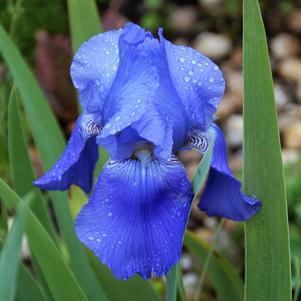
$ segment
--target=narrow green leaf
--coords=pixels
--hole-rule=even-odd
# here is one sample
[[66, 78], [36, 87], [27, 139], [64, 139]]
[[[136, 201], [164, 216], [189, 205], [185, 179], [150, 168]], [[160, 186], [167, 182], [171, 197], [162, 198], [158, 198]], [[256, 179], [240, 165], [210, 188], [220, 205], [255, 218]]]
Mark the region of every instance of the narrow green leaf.
[[177, 293], [178, 277], [179, 279], [180, 268], [179, 263], [177, 263], [170, 269], [167, 275], [166, 297], [166, 300], [169, 301], [176, 301]]
[[27, 269], [23, 264], [20, 264], [17, 282], [16, 295], [14, 300], [17, 301], [45, 301], [49, 300], [47, 298], [30, 273]]
[[[26, 229], [25, 231], [33, 253], [46, 280], [50, 290], [55, 300], [62, 301], [70, 300], [85, 301], [89, 300], [80, 287], [67, 265], [64, 259], [54, 243], [41, 224], [31, 210], [29, 209], [28, 219]], [[5, 204], [8, 208], [12, 208], [22, 202], [19, 196], [4, 182], [0, 179], [0, 194]], [[5, 299], [0, 299], [1, 300], [7, 300]], [[23, 204], [27, 204], [23, 202]]]
[[246, 222], [246, 301], [261, 301], [265, 300], [282, 301], [291, 299], [291, 280], [287, 209], [280, 144], [272, 78], [265, 32], [259, 5], [257, 0], [243, 0], [243, 54], [244, 76], [244, 189], [245, 193], [256, 196], [262, 200], [262, 208], [258, 215]]
[[[28, 120], [32, 131], [33, 137], [39, 151], [41, 158], [43, 170], [47, 170], [53, 165], [63, 152], [65, 143], [62, 133], [54, 116], [50, 109], [44, 96], [35, 78], [14, 44], [0, 24], [0, 50], [11, 72], [21, 97]], [[73, 226], [73, 221], [68, 204], [67, 193], [59, 192], [50, 192], [60, 229], [67, 246], [70, 259], [71, 266], [78, 280], [83, 286], [85, 291], [90, 299], [98, 301], [100, 295], [105, 301], [105, 297], [97, 281], [90, 268], [86, 257], [76, 236]]]
[[88, 39], [102, 31], [100, 20], [94, 0], [68, 0], [68, 7], [69, 23], [71, 34], [73, 51], [75, 52], [83, 42], [87, 41]]
[[[241, 280], [237, 274], [233, 269], [230, 263], [225, 260], [220, 254], [215, 251], [213, 251], [211, 259], [207, 270], [207, 274], [210, 281], [217, 293], [219, 301], [243, 301], [243, 284]], [[211, 248], [208, 244], [201, 240], [194, 234], [188, 231], [187, 231], [185, 236], [184, 243], [185, 247], [192, 253], [193, 253], [202, 265], [203, 267], [210, 252]]]
[[97, 277], [110, 301], [142, 301], [160, 301], [159, 297], [149, 282], [144, 280], [137, 275], [134, 276], [130, 279], [125, 281], [123, 280], [117, 280], [109, 269], [101, 263], [98, 259], [91, 251], [87, 249], [88, 257], [94, 270]]
[[0, 300], [11, 301], [14, 299], [16, 284], [17, 274], [18, 270], [19, 256], [22, 238], [25, 226], [28, 210], [25, 202], [21, 202], [17, 207], [16, 213], [12, 227], [7, 236], [5, 243], [1, 252], [0, 261]]
[[[205, 154], [200, 163], [192, 180], [193, 191], [196, 197], [201, 189], [206, 179], [210, 166], [212, 159], [214, 142], [211, 142]], [[192, 200], [195, 201], [195, 200], [196, 199]]]
[[[22, 99], [24, 106], [31, 128], [34, 138], [39, 137], [36, 142], [43, 160], [43, 165], [44, 169], [48, 169], [63, 151], [65, 143], [62, 133], [54, 116], [50, 109], [44, 96], [38, 84], [29, 68], [16, 47], [1, 25], [0, 26], [0, 50], [10, 70]], [[49, 146], [49, 141], [51, 141], [51, 149]]]
[[[17, 301], [48, 301], [40, 287], [37, 284], [33, 278], [31, 274], [23, 264], [19, 263], [19, 270], [16, 283], [17, 283], [16, 291], [14, 300]], [[1, 253], [1, 249], [3, 248], [3, 244], [1, 240], [0, 241], [0, 255]]]
[[32, 166], [27, 150], [27, 144], [21, 124], [16, 90], [13, 88], [10, 95], [8, 111], [8, 137], [9, 155], [11, 175], [14, 184], [15, 190], [21, 197], [28, 193], [33, 189], [35, 189], [36, 197], [31, 203], [31, 207], [33, 211], [53, 239], [55, 238], [55, 231], [50, 220], [45, 204], [46, 202], [39, 190], [33, 187], [32, 182], [35, 178], [34, 172]]

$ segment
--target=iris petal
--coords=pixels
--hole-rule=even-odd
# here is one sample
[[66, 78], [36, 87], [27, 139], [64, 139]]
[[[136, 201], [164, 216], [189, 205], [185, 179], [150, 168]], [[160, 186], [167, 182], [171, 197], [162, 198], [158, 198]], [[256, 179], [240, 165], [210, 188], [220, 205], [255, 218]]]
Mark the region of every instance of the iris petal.
[[[113, 135], [121, 136], [125, 137], [127, 135], [122, 135], [123, 131], [134, 123], [140, 120], [145, 114], [150, 112], [151, 102], [158, 86], [158, 76], [156, 68], [152, 64], [147, 55], [143, 50], [143, 42], [137, 45], [128, 42], [128, 35], [126, 29], [124, 31], [125, 36], [121, 36], [119, 41], [120, 47], [120, 68], [119, 68], [103, 109], [103, 121], [105, 125], [101, 134], [97, 139], [98, 143], [105, 146], [110, 153], [113, 159], [120, 159], [116, 151], [116, 140], [121, 141]], [[130, 141], [123, 141], [130, 146]], [[133, 144], [137, 143], [134, 139]], [[147, 139], [149, 137], [142, 137]], [[151, 138], [148, 139], [152, 142]]]
[[224, 93], [225, 85], [223, 76], [218, 66], [205, 56], [189, 47], [183, 46], [177, 46], [171, 43], [164, 38], [161, 29], [159, 32], [161, 43], [164, 45], [168, 63], [169, 72], [174, 86], [183, 102], [190, 121], [191, 128], [196, 128], [202, 131], [206, 131], [212, 123], [217, 106]]
[[93, 177], [93, 172], [98, 156], [98, 148], [95, 137], [100, 131], [100, 127], [94, 120], [92, 115], [86, 115], [81, 115], [77, 121], [75, 127], [64, 152], [61, 157], [51, 169], [41, 177], [34, 182], [35, 185], [43, 189], [52, 190], [67, 190], [72, 184], [76, 184], [88, 193], [91, 189]]
[[78, 90], [81, 103], [86, 112], [99, 112], [102, 108], [105, 99], [110, 89], [119, 65], [119, 56], [118, 41], [123, 29], [119, 30], [114, 30], [99, 34], [93, 37], [89, 40], [81, 45], [74, 57], [71, 67], [71, 77], [74, 85]]
[[226, 145], [222, 131], [218, 126], [213, 125], [207, 132], [203, 133], [199, 131], [194, 131], [194, 136], [189, 138], [184, 148], [190, 147], [198, 149], [203, 154], [206, 150], [211, 140], [214, 140], [213, 158], [212, 159], [211, 166], [205, 188], [198, 205], [199, 208], [204, 211], [210, 216], [219, 216], [238, 221], [242, 221], [251, 217], [257, 213], [261, 206], [261, 202], [256, 197], [245, 195], [241, 190], [241, 184], [233, 175], [227, 161]]
[[109, 267], [118, 278], [126, 279], [138, 272], [145, 280], [153, 275], [160, 276], [166, 273], [171, 266], [178, 260], [181, 252], [183, 234], [190, 204], [192, 199], [191, 186], [184, 169], [180, 162], [175, 159], [168, 161], [142, 158], [142, 161], [136, 160], [112, 161], [107, 164], [100, 175], [91, 198], [79, 213], [76, 222], [76, 231], [80, 240], [98, 256], [101, 261]]

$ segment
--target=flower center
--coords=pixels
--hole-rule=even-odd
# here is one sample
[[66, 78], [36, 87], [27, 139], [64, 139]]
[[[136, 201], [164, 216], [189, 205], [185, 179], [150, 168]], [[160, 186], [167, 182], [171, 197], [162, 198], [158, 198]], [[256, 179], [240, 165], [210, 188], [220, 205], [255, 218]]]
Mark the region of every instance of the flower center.
[[152, 156], [153, 152], [153, 145], [149, 143], [145, 143], [136, 147], [132, 155], [132, 159], [135, 160], [139, 160], [141, 163], [145, 164], [149, 162]]

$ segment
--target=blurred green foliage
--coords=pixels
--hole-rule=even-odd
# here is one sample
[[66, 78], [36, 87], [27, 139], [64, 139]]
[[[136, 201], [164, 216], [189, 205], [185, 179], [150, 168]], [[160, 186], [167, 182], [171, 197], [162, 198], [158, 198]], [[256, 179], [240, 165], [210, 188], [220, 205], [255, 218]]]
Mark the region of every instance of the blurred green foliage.
[[[44, 30], [50, 33], [61, 33], [66, 34], [68, 31], [68, 26], [67, 7], [66, 1], [58, 0], [51, 0], [51, 5], [48, 1], [34, 0], [28, 0], [24, 1], [16, 0], [8, 0], [4, 1], [0, 1], [0, 22], [10, 33], [14, 38], [15, 43], [16, 43], [21, 51], [27, 59], [32, 60], [33, 56], [35, 41], [35, 35], [38, 30]], [[18, 19], [17, 24], [12, 25], [12, 21], [15, 17]]]

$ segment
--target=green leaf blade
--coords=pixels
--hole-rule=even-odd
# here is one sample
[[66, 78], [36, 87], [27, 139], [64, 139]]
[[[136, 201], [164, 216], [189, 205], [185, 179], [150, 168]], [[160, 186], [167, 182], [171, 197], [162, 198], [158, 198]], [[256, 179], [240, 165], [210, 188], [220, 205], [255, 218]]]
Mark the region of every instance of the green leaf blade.
[[14, 299], [16, 284], [18, 268], [19, 258], [19, 254], [21, 246], [22, 237], [24, 232], [26, 220], [28, 214], [28, 210], [24, 202], [20, 202], [17, 208], [17, 210], [12, 227], [8, 234], [6, 241], [3, 248], [1, 252], [0, 261], [0, 300], [12, 301]]
[[[62, 133], [54, 116], [38, 84], [29, 68], [11, 39], [0, 24], [0, 50], [10, 70], [21, 97], [22, 102], [29, 122], [33, 137], [40, 154], [42, 165], [44, 171], [49, 169], [63, 153], [65, 142]], [[79, 282], [83, 285], [84, 289], [92, 300], [98, 301], [100, 295], [105, 301], [106, 298], [93, 273], [90, 267], [87, 259], [76, 236], [73, 225], [73, 221], [68, 204], [67, 192], [50, 192], [56, 214], [61, 232], [65, 240], [70, 258], [71, 266]]]
[[250, 301], [262, 301], [266, 300], [281, 301], [291, 299], [291, 280], [287, 208], [281, 156], [281, 152], [273, 85], [265, 32], [259, 5], [257, 0], [244, 0], [243, 13], [243, 53], [244, 75], [244, 191], [248, 194], [255, 195], [262, 200], [262, 208], [259, 214], [246, 223], [246, 293], [245, 300]]
[[23, 196], [34, 189], [36, 192], [36, 196], [31, 203], [31, 208], [52, 238], [55, 239], [55, 231], [50, 220], [45, 204], [47, 204], [39, 190], [33, 187], [32, 182], [35, 178], [34, 172], [27, 150], [27, 143], [22, 129], [16, 91], [13, 87], [9, 100], [8, 115], [8, 135], [9, 157], [11, 174], [16, 192], [21, 196]]
[[68, 0], [68, 8], [69, 22], [72, 40], [72, 44], [73, 52], [77, 50], [82, 43], [86, 41], [93, 36], [101, 32], [102, 30], [100, 22], [100, 18], [97, 12], [97, 8], [94, 0]]
[[[29, 213], [28, 216], [27, 225], [25, 231], [34, 256], [37, 260], [43, 274], [44, 275], [50, 290], [55, 299], [63, 301], [68, 300], [88, 301], [89, 300], [84, 293], [66, 263], [65, 260], [48, 234], [31, 210], [28, 208]], [[5, 182], [0, 179], [0, 194], [6, 207], [8, 208], [12, 208], [18, 204], [28, 205], [20, 199], [20, 198]]]

